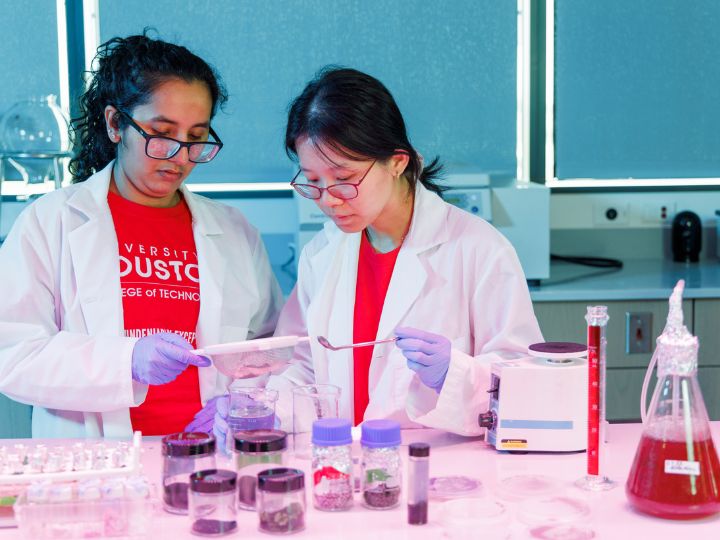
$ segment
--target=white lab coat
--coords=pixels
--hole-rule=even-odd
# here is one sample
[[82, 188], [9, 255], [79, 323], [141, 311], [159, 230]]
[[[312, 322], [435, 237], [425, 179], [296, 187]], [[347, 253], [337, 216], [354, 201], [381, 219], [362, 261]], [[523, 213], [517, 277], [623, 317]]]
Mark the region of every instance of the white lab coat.
[[[392, 343], [374, 346], [369, 373], [369, 402], [364, 419], [393, 418], [404, 427], [428, 426], [468, 436], [479, 434], [478, 414], [487, 410], [491, 361], [525, 354], [528, 345], [542, 340], [524, 275], [512, 245], [487, 222], [449, 204], [422, 186], [417, 185], [412, 222], [396, 261], [379, 324], [377, 339], [390, 338], [398, 326], [414, 327], [448, 337], [452, 344], [450, 367], [440, 394], [425, 386], [407, 364], [400, 350]], [[353, 342], [353, 319], [359, 247], [362, 233], [344, 234], [330, 221], [303, 250], [300, 260], [297, 285], [281, 314], [275, 335], [325, 336], [333, 345]], [[332, 382], [341, 388], [340, 417], [353, 418], [353, 354], [351, 350], [331, 352], [312, 340], [310, 344], [297, 347], [290, 367], [284, 372], [269, 379], [268, 386], [282, 391], [278, 407], [283, 427], [292, 430], [290, 389], [295, 385]]]
[[[33, 437], [126, 437], [132, 434], [129, 407], [141, 405], [147, 393], [147, 385], [135, 382], [131, 376], [131, 357], [136, 338], [124, 337], [118, 242], [107, 200], [113, 162], [84, 182], [45, 195], [24, 209], [0, 250], [0, 392], [17, 401], [34, 405], [32, 427]], [[181, 189], [193, 217], [193, 230], [199, 265], [201, 306], [195, 335], [198, 347], [262, 336], [273, 332], [282, 297], [258, 233], [236, 209], [191, 193], [185, 187]], [[201, 402], [224, 392], [229, 381], [212, 367], [198, 368]]]

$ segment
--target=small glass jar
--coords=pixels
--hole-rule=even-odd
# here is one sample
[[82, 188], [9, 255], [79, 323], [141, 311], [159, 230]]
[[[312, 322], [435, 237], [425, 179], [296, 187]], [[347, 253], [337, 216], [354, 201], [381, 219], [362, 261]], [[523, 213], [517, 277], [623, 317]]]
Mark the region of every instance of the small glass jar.
[[350, 420], [333, 418], [317, 419], [313, 424], [312, 437], [313, 449], [312, 460], [313, 482], [313, 502], [315, 508], [325, 511], [339, 511], [349, 509], [353, 503], [353, 465], [351, 451], [352, 435]]
[[259, 520], [259, 531], [277, 535], [294, 533], [301, 531], [305, 528], [305, 518], [306, 506], [304, 474], [301, 470], [286, 468], [277, 468], [259, 472], [258, 477], [257, 505]]
[[383, 510], [396, 507], [399, 503], [401, 491], [401, 460], [399, 450], [401, 442], [400, 425], [395, 420], [366, 420], [362, 425], [361, 445], [362, 449], [362, 483], [363, 505], [370, 509]]
[[235, 433], [234, 440], [235, 459], [238, 477], [238, 507], [245, 510], [255, 510], [256, 504], [257, 473], [267, 469], [271, 465], [283, 465], [283, 459], [287, 445], [287, 436], [284, 431], [270, 429], [241, 431]]
[[166, 511], [178, 514], [188, 514], [188, 489], [189, 475], [200, 470], [215, 469], [215, 456], [216, 442], [214, 436], [198, 432], [168, 434], [162, 440], [163, 470], [162, 482], [163, 488], [163, 506]]
[[212, 469], [194, 472], [190, 475], [189, 482], [191, 529], [192, 533], [201, 536], [222, 536], [234, 532], [237, 528], [235, 500], [237, 474], [234, 471]]

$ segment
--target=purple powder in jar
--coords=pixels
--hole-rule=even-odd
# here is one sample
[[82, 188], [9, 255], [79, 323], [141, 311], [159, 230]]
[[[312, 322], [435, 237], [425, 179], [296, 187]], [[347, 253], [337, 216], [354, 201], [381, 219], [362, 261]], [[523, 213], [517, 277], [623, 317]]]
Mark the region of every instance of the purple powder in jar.
[[189, 484], [184, 482], [176, 482], [164, 486], [163, 493], [163, 499], [166, 507], [187, 511], [188, 507], [188, 488]]
[[370, 489], [366, 489], [363, 493], [364, 500], [367, 506], [373, 508], [389, 508], [394, 506], [398, 503], [400, 494], [400, 486], [390, 487], [383, 483], [379, 483], [376, 487]]
[[223, 521], [207, 519], [198, 519], [193, 522], [192, 527], [192, 532], [201, 535], [219, 535], [228, 533], [234, 531], [237, 527], [237, 523], [235, 520], [231, 521]]
[[326, 493], [315, 493], [314, 496], [315, 506], [319, 509], [332, 511], [337, 510], [344, 510], [349, 508], [352, 504], [353, 494], [349, 483], [346, 483], [344, 489], [337, 489], [325, 492]]
[[305, 528], [304, 517], [304, 509], [300, 503], [294, 502], [285, 507], [273, 512], [268, 512], [264, 511], [259, 513], [260, 525], [260, 529], [272, 533], [289, 533], [299, 531]]

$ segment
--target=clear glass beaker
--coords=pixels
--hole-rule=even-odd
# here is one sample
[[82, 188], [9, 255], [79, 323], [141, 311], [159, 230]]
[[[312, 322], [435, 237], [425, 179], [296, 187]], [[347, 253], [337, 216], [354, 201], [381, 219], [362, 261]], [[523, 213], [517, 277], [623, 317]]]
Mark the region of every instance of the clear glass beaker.
[[339, 402], [341, 389], [337, 385], [327, 384], [316, 384], [312, 385], [300, 386], [293, 389], [293, 450], [296, 457], [303, 459], [310, 459], [312, 455], [311, 442], [311, 434], [314, 421], [323, 418], [337, 418], [339, 414]]
[[275, 407], [279, 393], [275, 390], [256, 387], [235, 387], [231, 385], [229, 389], [229, 409], [227, 421], [229, 429], [227, 440], [228, 451], [231, 451], [233, 446], [233, 436], [236, 432], [255, 430], [270, 430], [274, 428], [275, 418]]

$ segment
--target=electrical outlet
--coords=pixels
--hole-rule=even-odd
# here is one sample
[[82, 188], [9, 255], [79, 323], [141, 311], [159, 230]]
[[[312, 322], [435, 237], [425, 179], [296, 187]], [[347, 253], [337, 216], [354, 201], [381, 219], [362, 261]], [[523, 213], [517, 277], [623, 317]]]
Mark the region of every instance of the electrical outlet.
[[676, 212], [675, 208], [676, 208], [675, 202], [661, 203], [645, 203], [642, 205], [641, 222], [648, 225], [660, 225], [668, 222], [672, 220]]
[[594, 205], [593, 212], [594, 224], [597, 226], [609, 227], [622, 226], [627, 226], [629, 223], [629, 208], [627, 204], [616, 204], [605, 202], [601, 202]]
[[652, 338], [652, 312], [626, 312], [626, 354], [637, 354], [644, 353], [646, 354], [651, 352]]

